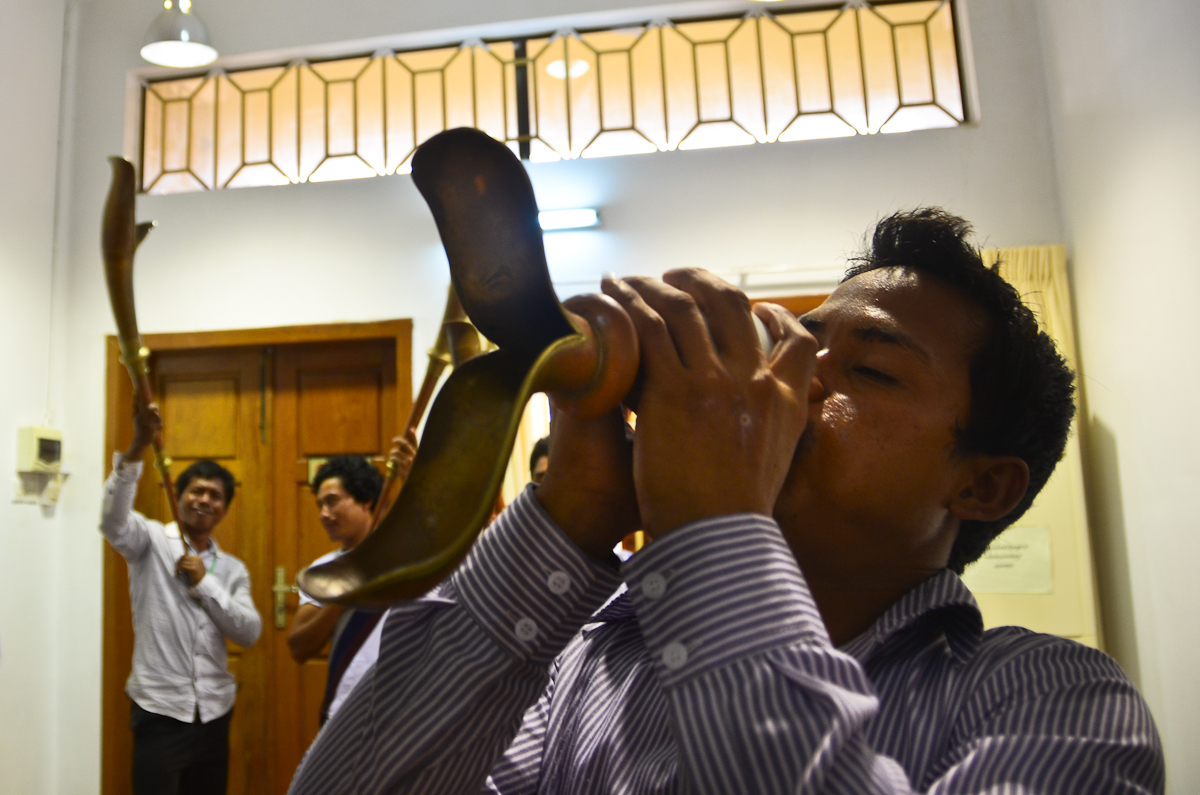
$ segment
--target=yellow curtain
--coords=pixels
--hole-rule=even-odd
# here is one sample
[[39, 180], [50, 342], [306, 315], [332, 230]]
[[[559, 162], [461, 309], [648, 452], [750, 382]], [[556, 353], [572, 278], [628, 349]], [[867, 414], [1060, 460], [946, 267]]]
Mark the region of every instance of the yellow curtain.
[[[991, 591], [974, 587], [972, 566], [964, 576], [979, 601], [987, 627], [1012, 624], [1076, 639], [1089, 645], [1100, 646], [1099, 621], [1084, 494], [1081, 455], [1076, 423], [1061, 462], [1027, 514], [1014, 526], [1012, 537], [1036, 538], [1038, 533], [1048, 536], [1052, 577], [1050, 588], [1039, 593], [1010, 593], [992, 579]], [[984, 250], [983, 257], [988, 266], [1000, 261], [1000, 273], [1014, 286], [1036, 315], [1041, 326], [1055, 341], [1074, 370], [1078, 367], [1065, 248], [1059, 245]], [[975, 565], [986, 566], [986, 559]]]
[[1026, 304], [1034, 310], [1041, 326], [1057, 343], [1061, 351], [1073, 368], [1077, 366], [1076, 350], [1066, 260], [1065, 247], [1060, 245], [1050, 246], [1034, 246], [986, 250], [982, 252], [985, 264], [992, 266], [999, 259], [1001, 275], [1016, 287]]

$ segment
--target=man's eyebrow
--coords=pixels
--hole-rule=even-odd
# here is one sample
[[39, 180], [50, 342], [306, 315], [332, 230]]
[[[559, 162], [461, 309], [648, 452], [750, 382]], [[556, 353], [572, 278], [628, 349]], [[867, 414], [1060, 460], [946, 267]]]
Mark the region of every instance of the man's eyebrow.
[[[871, 323], [857, 327], [852, 332], [856, 338], [868, 342], [877, 342], [892, 345], [903, 348], [928, 361], [933, 361], [929, 351], [903, 331], [889, 324]], [[819, 334], [827, 325], [824, 321], [809, 315], [804, 315], [797, 318], [801, 325], [814, 336]]]
[[932, 359], [928, 351], [908, 335], [899, 329], [878, 325], [868, 325], [856, 328], [853, 332], [855, 336], [861, 340], [871, 342], [878, 342], [901, 347], [928, 361]]

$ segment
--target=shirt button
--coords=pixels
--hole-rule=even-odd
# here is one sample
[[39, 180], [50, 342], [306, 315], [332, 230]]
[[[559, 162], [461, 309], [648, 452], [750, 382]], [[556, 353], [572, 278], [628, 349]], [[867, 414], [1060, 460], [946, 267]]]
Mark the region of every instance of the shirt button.
[[642, 589], [645, 596], [650, 599], [656, 599], [662, 596], [666, 590], [666, 581], [662, 574], [655, 572], [651, 572], [644, 577], [642, 581]]
[[556, 595], [563, 595], [570, 589], [571, 583], [570, 577], [564, 571], [554, 571], [547, 577], [547, 585], [550, 591]]
[[531, 618], [523, 617], [516, 622], [514, 629], [515, 634], [518, 639], [523, 642], [529, 642], [535, 639], [538, 631], [536, 623]]
[[681, 642], [673, 642], [666, 645], [663, 649], [661, 657], [664, 665], [671, 670], [677, 670], [686, 664], [688, 657], [688, 653], [686, 648]]

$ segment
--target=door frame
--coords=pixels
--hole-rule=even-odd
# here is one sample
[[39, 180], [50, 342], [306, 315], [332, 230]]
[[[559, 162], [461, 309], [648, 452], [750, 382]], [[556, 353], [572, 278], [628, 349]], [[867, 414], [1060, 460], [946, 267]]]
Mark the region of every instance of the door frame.
[[[153, 352], [277, 346], [311, 343], [394, 340], [397, 407], [402, 423], [412, 399], [412, 321], [407, 319], [381, 321], [154, 334], [143, 335], [143, 344]], [[131, 742], [113, 742], [117, 732], [127, 733], [129, 709], [123, 687], [132, 663], [119, 650], [132, 647], [133, 628], [125, 615], [115, 615], [122, 596], [123, 581], [114, 575], [116, 566], [125, 564], [120, 555], [104, 544], [103, 605], [101, 784], [101, 795], [125, 795], [127, 776], [117, 772], [130, 765], [131, 759], [127, 753]], [[107, 335], [106, 340], [105, 448], [102, 469], [106, 474], [120, 442], [121, 417], [127, 414], [132, 388], [124, 366], [119, 362], [120, 350], [116, 335]], [[269, 460], [264, 464], [270, 468], [274, 463]]]

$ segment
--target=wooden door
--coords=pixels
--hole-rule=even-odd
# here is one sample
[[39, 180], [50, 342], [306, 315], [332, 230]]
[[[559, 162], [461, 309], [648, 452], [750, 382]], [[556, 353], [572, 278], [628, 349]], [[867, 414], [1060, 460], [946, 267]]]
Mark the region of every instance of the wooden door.
[[[268, 555], [267, 536], [260, 530], [270, 525], [270, 459], [266, 454], [260, 424], [266, 408], [261, 351], [254, 349], [230, 349], [213, 351], [162, 353], [152, 359], [154, 389], [164, 417], [164, 445], [173, 458], [173, 476], [201, 457], [216, 461], [234, 473], [236, 490], [227, 514], [213, 534], [221, 549], [243, 560], [251, 572], [252, 595], [260, 613], [269, 605], [269, 584], [260, 574]], [[128, 729], [130, 704], [122, 689], [130, 669], [133, 642], [127, 567], [120, 555], [105, 545], [105, 654], [103, 727], [106, 793], [129, 792], [132, 736]], [[231, 730], [230, 795], [264, 792], [267, 782], [267, 681], [269, 654], [262, 640], [247, 650], [228, 643], [230, 669], [239, 683]], [[171, 521], [167, 498], [148, 454], [134, 509], [166, 523]], [[118, 382], [115, 404], [126, 408], [115, 413], [117, 438], [126, 443], [132, 436], [130, 383], [127, 378]]]
[[[336, 548], [322, 528], [309, 482], [316, 468], [328, 456], [345, 453], [369, 456], [382, 467], [391, 438], [396, 435], [411, 400], [397, 398], [394, 343], [390, 340], [371, 343], [292, 346], [278, 350], [275, 363], [274, 460], [275, 482], [275, 567], [282, 567], [282, 578], [291, 584], [299, 571], [321, 555]], [[284, 793], [295, 769], [318, 730], [318, 716], [326, 681], [326, 651], [298, 666], [290, 659], [285, 631], [274, 631], [270, 639], [274, 646], [274, 767], [277, 772], [274, 793]], [[298, 604], [298, 596], [289, 595], [285, 625], [290, 627]]]
[[[238, 488], [229, 512], [214, 534], [219, 545], [248, 564], [254, 602], [263, 620], [262, 638], [248, 651], [230, 645], [230, 664], [239, 684], [232, 725], [229, 794], [285, 793], [295, 768], [315, 733], [325, 675], [323, 659], [302, 667], [291, 661], [285, 635], [298, 601], [289, 594], [283, 628], [276, 628], [272, 587], [276, 565], [284, 567], [286, 582], [294, 582], [297, 569], [333, 547], [316, 519], [315, 502], [307, 488], [308, 460], [341, 452], [356, 452], [382, 459], [388, 442], [407, 414], [411, 401], [411, 321], [401, 320], [372, 323], [147, 335], [155, 388], [164, 412], [166, 448], [173, 458], [175, 475], [200, 456], [215, 459], [234, 473]], [[129, 728], [129, 701], [123, 691], [130, 670], [133, 641], [126, 563], [105, 545], [101, 792], [105, 795], [129, 794], [132, 738]], [[106, 469], [113, 450], [124, 450], [132, 437], [130, 382], [119, 362], [115, 337], [108, 340]], [[134, 508], [169, 522], [168, 508], [156, 473], [148, 463]]]

